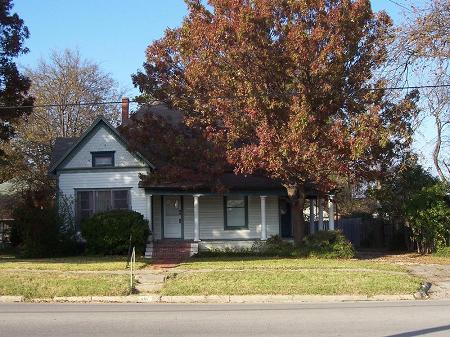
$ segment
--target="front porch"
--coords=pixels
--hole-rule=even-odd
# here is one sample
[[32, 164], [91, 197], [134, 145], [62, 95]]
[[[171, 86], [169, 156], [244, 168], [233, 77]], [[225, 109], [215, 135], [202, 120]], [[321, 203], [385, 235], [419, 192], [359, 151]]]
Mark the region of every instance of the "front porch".
[[[292, 238], [292, 226], [290, 214], [291, 210], [286, 198], [278, 193], [229, 193], [222, 195], [210, 193], [187, 193], [178, 191], [173, 193], [157, 193], [153, 191], [147, 191], [146, 195], [148, 208], [150, 230], [152, 234], [147, 245], [145, 258], [157, 258], [165, 256], [170, 259], [192, 256], [200, 250], [211, 250], [229, 248], [250, 248], [255, 241], [264, 241], [271, 236], [278, 235], [286, 239]], [[328, 227], [324, 219], [324, 199], [310, 198], [309, 214], [305, 217], [309, 220], [309, 233], [313, 233], [317, 230], [334, 229], [334, 202], [331, 197], [326, 201], [328, 205]]]

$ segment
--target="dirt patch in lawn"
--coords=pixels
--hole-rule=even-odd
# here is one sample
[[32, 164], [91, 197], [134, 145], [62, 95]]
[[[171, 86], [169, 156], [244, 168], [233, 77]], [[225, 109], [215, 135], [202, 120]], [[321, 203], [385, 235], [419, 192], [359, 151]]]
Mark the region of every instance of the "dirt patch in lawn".
[[405, 268], [412, 274], [419, 277], [424, 280], [432, 283], [432, 287], [430, 291], [430, 298], [450, 298], [450, 258], [416, 254], [417, 253], [397, 254], [387, 254], [364, 252], [366, 253], [360, 253], [360, 258], [378, 262], [392, 263], [403, 266]]

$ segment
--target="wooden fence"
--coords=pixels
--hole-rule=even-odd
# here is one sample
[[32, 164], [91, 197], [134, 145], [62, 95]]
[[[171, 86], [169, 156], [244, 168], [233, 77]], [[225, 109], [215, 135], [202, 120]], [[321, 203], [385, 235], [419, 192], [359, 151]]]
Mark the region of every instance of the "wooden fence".
[[343, 233], [356, 248], [381, 248], [385, 246], [387, 241], [386, 238], [385, 228], [384, 224], [376, 219], [364, 218], [358, 217], [356, 218], [340, 218], [336, 227], [336, 228], [341, 230]]

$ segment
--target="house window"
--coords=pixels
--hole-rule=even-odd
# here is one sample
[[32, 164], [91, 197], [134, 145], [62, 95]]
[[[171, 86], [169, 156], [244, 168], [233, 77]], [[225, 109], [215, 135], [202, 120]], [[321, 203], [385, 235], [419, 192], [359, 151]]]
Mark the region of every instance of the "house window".
[[106, 212], [112, 210], [125, 210], [130, 209], [130, 191], [127, 189], [120, 189], [106, 190], [82, 190], [76, 192], [77, 220], [80, 221], [91, 216], [96, 213]]
[[237, 229], [248, 228], [248, 197], [234, 196], [228, 196], [224, 198], [224, 215], [225, 229]]
[[113, 151], [109, 151], [107, 152], [92, 152], [92, 166], [95, 167], [114, 167], [114, 153]]

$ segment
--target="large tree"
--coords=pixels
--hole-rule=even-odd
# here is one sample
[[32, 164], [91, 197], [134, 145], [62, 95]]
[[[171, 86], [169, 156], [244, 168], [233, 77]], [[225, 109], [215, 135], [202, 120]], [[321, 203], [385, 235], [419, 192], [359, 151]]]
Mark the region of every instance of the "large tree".
[[432, 157], [434, 166], [441, 180], [445, 182], [450, 182], [450, 135], [449, 131], [450, 123], [450, 80], [450, 2], [446, 0], [428, 0], [419, 4], [411, 0], [409, 10], [405, 12], [405, 17], [401, 26], [397, 27], [395, 36], [396, 42], [392, 44], [390, 65], [391, 77], [395, 85], [406, 83], [411, 85], [428, 86], [438, 86], [426, 88], [421, 91], [421, 100], [420, 104], [424, 120], [430, 118], [434, 125], [435, 136]]
[[[33, 103], [32, 99], [28, 94], [30, 83], [29, 79], [19, 72], [13, 59], [20, 55], [28, 52], [28, 49], [23, 46], [24, 42], [29, 36], [29, 32], [22, 19], [16, 13], [12, 14], [11, 12], [13, 5], [11, 0], [0, 0], [0, 106], [6, 107], [29, 106]], [[8, 141], [14, 133], [12, 123], [31, 109], [15, 109], [17, 108], [6, 109], [0, 107], [0, 145]], [[0, 166], [4, 160], [4, 153], [0, 148]]]
[[134, 82], [146, 96], [151, 96], [185, 112], [187, 125], [202, 130], [206, 138], [221, 148], [237, 173], [260, 173], [281, 181], [287, 189], [293, 205], [294, 238], [298, 243], [304, 235], [305, 227], [302, 213], [305, 199], [305, 183], [314, 183], [323, 194], [334, 187], [341, 178], [353, 180], [372, 177], [380, 172], [382, 164], [409, 142], [410, 112], [414, 104], [412, 94], [396, 104], [386, 102], [384, 90], [372, 90], [383, 86], [383, 82], [373, 81], [373, 73], [386, 59], [385, 40], [392, 22], [385, 13], [372, 13], [369, 0], [210, 0], [206, 6], [200, 0], [187, 0], [188, 13], [180, 28], [166, 30], [165, 36], [148, 47], [144, 71], [134, 74]]
[[[121, 94], [118, 89], [118, 85], [110, 75], [102, 70], [98, 64], [83, 58], [77, 50], [53, 51], [49, 60], [41, 59], [36, 67], [26, 69], [26, 73], [33, 83], [29, 91], [35, 98], [35, 110], [30, 117], [29, 124], [33, 125], [34, 131], [51, 140], [57, 137], [76, 137], [86, 130], [97, 116], [103, 115], [114, 123], [118, 120], [119, 114], [118, 105], [101, 103], [109, 101], [117, 101]], [[53, 105], [51, 106], [39, 107], [39, 105]]]
[[119, 106], [115, 104], [102, 104], [108, 101], [117, 101], [121, 95], [116, 82], [95, 63], [82, 58], [78, 51], [65, 50], [60, 52], [53, 52], [49, 60], [41, 59], [35, 68], [26, 69], [26, 75], [33, 81], [29, 92], [35, 97], [35, 106], [32, 112], [24, 119], [19, 120], [13, 124], [16, 130], [16, 136], [3, 148], [10, 158], [10, 165], [0, 175], [0, 179], [14, 179], [26, 188], [37, 189], [48, 185], [47, 173], [51, 152], [55, 139], [59, 137], [79, 137], [99, 115], [103, 115], [114, 123], [118, 120], [119, 112]]

